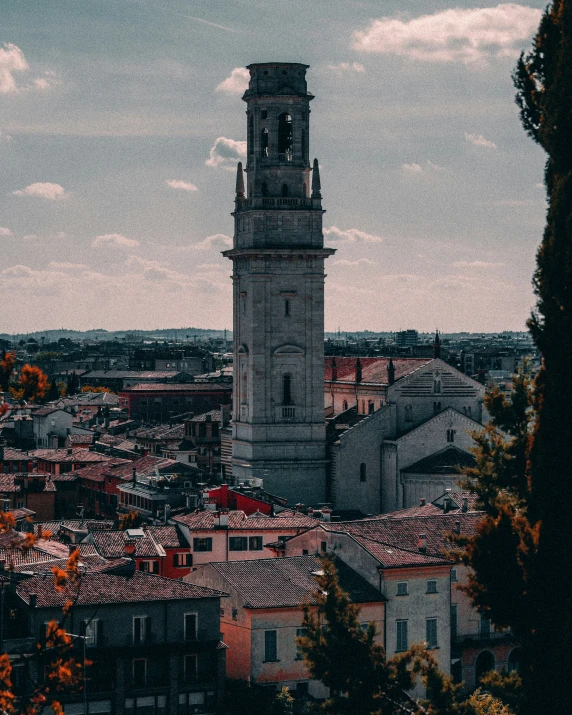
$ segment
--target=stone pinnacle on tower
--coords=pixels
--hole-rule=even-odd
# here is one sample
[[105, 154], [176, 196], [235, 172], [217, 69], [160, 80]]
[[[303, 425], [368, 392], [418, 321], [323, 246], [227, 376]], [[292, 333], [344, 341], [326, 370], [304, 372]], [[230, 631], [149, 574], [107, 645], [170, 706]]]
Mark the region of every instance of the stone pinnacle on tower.
[[245, 189], [244, 176], [243, 171], [242, 162], [238, 162], [237, 166], [236, 187], [236, 199], [243, 199], [245, 194]]
[[321, 186], [319, 170], [319, 166], [317, 158], [314, 158], [313, 164], [312, 181], [312, 198], [321, 199]]

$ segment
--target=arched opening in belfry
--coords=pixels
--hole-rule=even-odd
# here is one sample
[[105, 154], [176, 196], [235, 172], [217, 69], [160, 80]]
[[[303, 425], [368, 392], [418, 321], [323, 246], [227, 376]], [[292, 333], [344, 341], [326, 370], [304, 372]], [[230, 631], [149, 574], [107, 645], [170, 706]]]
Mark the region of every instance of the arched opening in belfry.
[[254, 125], [252, 115], [250, 115], [248, 119], [248, 144], [249, 154], [254, 154]]
[[286, 406], [293, 404], [291, 386], [291, 376], [288, 374], [284, 374], [282, 381], [282, 404]]
[[278, 149], [279, 155], [289, 162], [292, 159], [293, 143], [292, 116], [285, 112], [280, 114], [278, 120]]
[[283, 197], [287, 197], [288, 195], [288, 186], [285, 182], [283, 185], [282, 183], [282, 195]]
[[268, 191], [266, 182], [262, 182], [261, 185], [261, 192], [262, 196], [267, 196]]
[[268, 129], [264, 128], [261, 132], [261, 157], [268, 157], [269, 138]]

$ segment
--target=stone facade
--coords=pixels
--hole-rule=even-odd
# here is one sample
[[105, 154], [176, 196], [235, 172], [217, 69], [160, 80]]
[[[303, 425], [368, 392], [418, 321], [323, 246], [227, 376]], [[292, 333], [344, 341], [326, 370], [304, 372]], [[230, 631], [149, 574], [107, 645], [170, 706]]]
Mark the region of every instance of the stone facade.
[[324, 500], [326, 476], [325, 427], [323, 404], [324, 364], [323, 342], [324, 326], [324, 259], [335, 251], [323, 247], [321, 195], [317, 162], [312, 173], [309, 162], [309, 103], [313, 96], [306, 91], [306, 65], [286, 63], [250, 64], [250, 84], [243, 98], [247, 105], [247, 162], [248, 190], [245, 194], [241, 163], [238, 168], [233, 249], [223, 253], [233, 261], [234, 307], [234, 381], [232, 477], [238, 482], [262, 477], [266, 490], [284, 497], [293, 503], [301, 500], [309, 505]]

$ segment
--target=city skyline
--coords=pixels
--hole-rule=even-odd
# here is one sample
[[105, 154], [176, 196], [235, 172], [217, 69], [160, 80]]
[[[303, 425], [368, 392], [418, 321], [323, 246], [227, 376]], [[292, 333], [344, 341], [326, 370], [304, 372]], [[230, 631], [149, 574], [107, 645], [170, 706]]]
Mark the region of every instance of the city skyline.
[[337, 249], [326, 279], [326, 329], [389, 331], [412, 325], [421, 330], [492, 332], [522, 329], [533, 302], [531, 283], [535, 253], [544, 225], [543, 155], [521, 131], [510, 73], [520, 50], [529, 48], [543, 4], [498, 4], [479, 9], [468, 3], [387, 3], [382, 14], [374, 2], [330, 2], [326, 18], [317, 6], [295, 2], [288, 5], [247, 0], [212, 5], [202, 2], [131, 2], [82, 7], [61, 0], [44, 9], [25, 1], [6, 11], [0, 51], [0, 152], [5, 168], [0, 181], [0, 294], [6, 306], [0, 331], [17, 333], [54, 328], [151, 329], [162, 325], [231, 328], [231, 272], [220, 252], [231, 244], [234, 167], [244, 156], [244, 64], [261, 61], [299, 61], [309, 64], [308, 86], [313, 95], [311, 156], [319, 157], [325, 209], [325, 243]]

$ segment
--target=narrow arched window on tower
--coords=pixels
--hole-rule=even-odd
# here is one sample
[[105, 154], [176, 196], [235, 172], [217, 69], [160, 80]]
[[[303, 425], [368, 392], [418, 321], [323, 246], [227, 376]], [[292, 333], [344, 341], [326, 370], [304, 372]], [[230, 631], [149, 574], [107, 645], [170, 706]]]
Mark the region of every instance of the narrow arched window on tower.
[[261, 132], [261, 157], [268, 157], [269, 138], [268, 129], [264, 128]]
[[291, 385], [291, 375], [287, 374], [283, 376], [282, 385], [282, 404], [286, 406], [293, 404], [292, 398]]
[[290, 315], [290, 303], [289, 299], [285, 299], [284, 306], [284, 315], [287, 317], [291, 316]]
[[292, 122], [292, 116], [285, 112], [280, 114], [278, 120], [278, 152], [281, 159], [288, 161], [292, 160], [293, 139]]
[[367, 470], [366, 463], [361, 463], [360, 466], [360, 482], [366, 482], [367, 476]]
[[249, 154], [254, 154], [254, 127], [253, 118], [251, 114], [249, 114], [248, 121], [248, 146]]
[[301, 138], [301, 149], [302, 159], [306, 159], [306, 135], [305, 131], [302, 131]]
[[282, 195], [283, 197], [287, 197], [288, 195], [288, 185], [284, 183], [283, 185], [282, 183]]
[[262, 196], [267, 196], [268, 191], [267, 190], [267, 184], [266, 182], [262, 182], [261, 185], [261, 192]]

